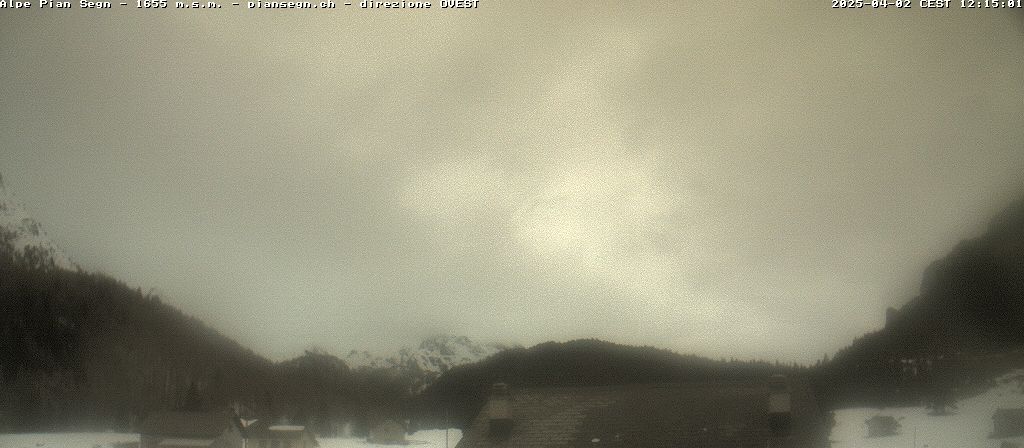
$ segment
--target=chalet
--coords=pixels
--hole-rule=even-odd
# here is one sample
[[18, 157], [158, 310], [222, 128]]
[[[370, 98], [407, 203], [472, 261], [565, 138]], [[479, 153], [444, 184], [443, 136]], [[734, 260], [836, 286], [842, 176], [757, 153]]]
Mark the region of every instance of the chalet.
[[237, 418], [230, 412], [225, 412], [163, 412], [150, 415], [142, 424], [140, 433], [140, 448], [242, 448], [242, 428]]
[[621, 447], [654, 448], [688, 446], [735, 448], [814, 448], [826, 446], [828, 433], [824, 416], [805, 382], [788, 380], [785, 386], [778, 377], [770, 381], [758, 380], [716, 381], [709, 382], [589, 387], [515, 388], [499, 384], [495, 386], [490, 399], [467, 429], [456, 448], [529, 447]]
[[1024, 436], [1024, 409], [1020, 408], [1012, 409], [997, 409], [992, 418], [994, 431], [992, 436], [998, 438]]

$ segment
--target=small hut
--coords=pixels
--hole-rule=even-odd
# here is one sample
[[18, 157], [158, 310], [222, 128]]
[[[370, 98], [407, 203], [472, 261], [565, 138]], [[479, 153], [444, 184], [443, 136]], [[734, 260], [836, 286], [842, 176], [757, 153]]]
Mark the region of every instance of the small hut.
[[405, 437], [405, 427], [394, 420], [388, 419], [372, 428], [369, 433], [368, 442], [377, 444], [400, 445], [404, 445], [408, 443]]
[[251, 447], [262, 447], [314, 448], [319, 447], [319, 443], [308, 427], [300, 425], [272, 424], [267, 420], [256, 420], [245, 427], [244, 436], [246, 442], [244, 446]]
[[901, 426], [897, 419], [889, 415], [877, 415], [865, 421], [868, 428], [868, 437], [882, 437], [897, 435]]

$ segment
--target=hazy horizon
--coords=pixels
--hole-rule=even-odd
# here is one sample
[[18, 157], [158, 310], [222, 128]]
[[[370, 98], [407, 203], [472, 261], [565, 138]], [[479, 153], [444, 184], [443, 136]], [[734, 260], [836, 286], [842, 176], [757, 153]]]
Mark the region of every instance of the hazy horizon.
[[341, 357], [351, 349], [388, 352], [439, 332], [523, 345], [590, 337], [708, 356], [811, 362], [882, 326], [885, 310], [915, 296], [924, 268], [964, 239], [979, 235], [990, 217], [1023, 191], [1024, 141], [1024, 14], [1004, 10], [854, 11], [779, 3], [689, 5], [649, 1], [646, 8], [585, 3], [492, 3], [470, 11], [361, 10], [315, 11], [19, 11], [0, 14], [0, 170], [9, 189], [80, 265], [149, 291], [266, 357], [281, 361], [315, 345]]

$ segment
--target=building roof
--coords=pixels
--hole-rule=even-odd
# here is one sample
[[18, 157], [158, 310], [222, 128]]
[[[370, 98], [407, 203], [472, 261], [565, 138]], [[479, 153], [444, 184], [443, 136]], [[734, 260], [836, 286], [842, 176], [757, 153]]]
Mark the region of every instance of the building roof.
[[624, 447], [651, 448], [688, 446], [738, 448], [767, 446], [801, 448], [823, 446], [828, 434], [816, 402], [804, 382], [791, 384], [793, 410], [790, 437], [773, 438], [769, 429], [767, 381], [745, 380], [674, 384], [568, 388], [511, 389], [508, 411], [512, 424], [511, 431], [503, 436], [489, 435], [488, 403], [465, 432], [457, 448], [524, 447]]
[[141, 427], [141, 433], [145, 435], [158, 436], [182, 439], [212, 439], [217, 437], [232, 425], [233, 421], [229, 413], [225, 412], [160, 412], [149, 415], [144, 421]]

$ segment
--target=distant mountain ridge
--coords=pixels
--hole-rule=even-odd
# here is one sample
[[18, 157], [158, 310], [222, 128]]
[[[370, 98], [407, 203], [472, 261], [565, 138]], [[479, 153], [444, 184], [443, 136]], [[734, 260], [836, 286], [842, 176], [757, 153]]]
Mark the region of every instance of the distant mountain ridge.
[[351, 350], [343, 360], [351, 369], [377, 369], [389, 371], [393, 374], [409, 381], [413, 392], [418, 392], [432, 383], [442, 374], [457, 366], [478, 362], [512, 347], [500, 344], [483, 344], [472, 341], [469, 337], [444, 334], [426, 338], [415, 348], [406, 347], [391, 355], [380, 355], [365, 351]]
[[12, 194], [6, 190], [1, 174], [0, 177], [0, 230], [6, 232], [5, 238], [9, 239], [17, 255], [35, 259], [38, 264], [51, 264], [57, 267], [70, 270], [77, 270], [78, 266], [68, 256], [62, 248], [53, 241], [44, 229], [42, 225], [26, 212], [24, 206], [16, 201]]

